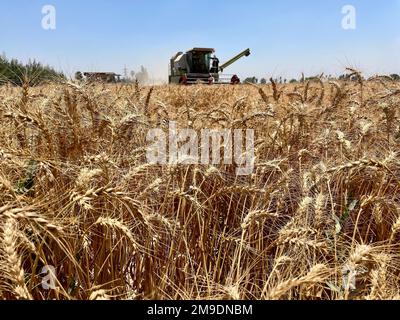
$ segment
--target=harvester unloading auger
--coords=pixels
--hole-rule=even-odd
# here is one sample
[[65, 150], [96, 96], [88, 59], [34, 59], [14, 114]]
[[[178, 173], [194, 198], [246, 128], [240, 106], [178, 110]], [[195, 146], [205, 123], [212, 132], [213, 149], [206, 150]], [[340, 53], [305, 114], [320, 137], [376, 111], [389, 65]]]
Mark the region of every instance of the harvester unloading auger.
[[237, 75], [232, 75], [228, 77], [221, 74], [225, 69], [243, 57], [251, 54], [250, 49], [246, 49], [231, 59], [221, 65], [219, 64], [219, 60], [214, 56], [215, 50], [212, 48], [193, 48], [185, 53], [179, 52], [171, 58], [170, 64], [169, 77], [169, 84], [194, 84], [199, 83], [214, 84], [212, 83], [221, 84], [237, 84], [241, 82]]

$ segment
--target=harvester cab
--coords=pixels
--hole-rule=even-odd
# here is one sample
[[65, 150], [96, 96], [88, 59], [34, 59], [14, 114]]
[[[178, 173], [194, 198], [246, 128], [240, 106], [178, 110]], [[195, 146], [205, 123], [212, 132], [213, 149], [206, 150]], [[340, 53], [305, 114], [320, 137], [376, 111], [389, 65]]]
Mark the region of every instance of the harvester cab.
[[213, 48], [193, 48], [185, 53], [179, 52], [171, 58], [169, 74], [169, 84], [189, 84], [202, 83], [211, 84], [216, 83], [223, 84], [230, 83], [234, 84], [238, 83], [238, 78], [235, 74], [229, 79], [224, 78], [221, 74], [225, 69], [242, 57], [250, 55], [250, 49], [245, 50], [220, 66], [219, 63], [219, 59], [214, 55], [215, 51]]

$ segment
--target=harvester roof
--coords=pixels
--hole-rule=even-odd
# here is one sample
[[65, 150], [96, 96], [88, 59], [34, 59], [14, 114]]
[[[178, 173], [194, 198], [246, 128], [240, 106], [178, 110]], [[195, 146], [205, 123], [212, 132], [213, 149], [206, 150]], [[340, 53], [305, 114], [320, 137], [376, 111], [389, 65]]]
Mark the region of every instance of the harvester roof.
[[199, 52], [214, 53], [215, 51], [215, 49], [211, 48], [194, 48], [187, 51], [190, 52], [194, 52], [192, 51]]

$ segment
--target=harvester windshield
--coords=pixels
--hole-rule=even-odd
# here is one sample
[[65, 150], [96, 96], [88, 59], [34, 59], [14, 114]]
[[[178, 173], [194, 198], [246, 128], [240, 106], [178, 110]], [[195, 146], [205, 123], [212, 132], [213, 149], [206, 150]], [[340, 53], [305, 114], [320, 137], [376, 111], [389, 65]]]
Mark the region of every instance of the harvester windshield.
[[202, 74], [209, 73], [210, 68], [211, 56], [211, 52], [209, 52], [201, 50], [192, 50], [188, 56], [188, 61], [190, 68], [190, 72], [193, 73]]

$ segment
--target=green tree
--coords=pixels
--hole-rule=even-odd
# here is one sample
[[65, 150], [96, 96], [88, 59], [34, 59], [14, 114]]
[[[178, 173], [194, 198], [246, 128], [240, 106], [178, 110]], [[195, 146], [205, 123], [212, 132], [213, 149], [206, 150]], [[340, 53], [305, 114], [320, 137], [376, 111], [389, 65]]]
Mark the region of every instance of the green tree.
[[391, 74], [391, 76], [390, 76], [393, 80], [398, 81], [400, 81], [400, 75], [398, 74]]
[[257, 84], [258, 83], [258, 79], [254, 76], [253, 77], [249, 77], [245, 79], [245, 83], [248, 82], [246, 83], [250, 83]]
[[33, 86], [38, 85], [44, 82], [51, 81], [56, 81], [61, 79], [65, 79], [65, 77], [62, 73], [55, 71], [52, 67], [43, 65], [35, 60], [31, 60], [24, 64], [15, 59], [10, 60], [3, 54], [0, 58], [0, 85], [6, 83], [10, 83], [19, 86], [26, 84]]

